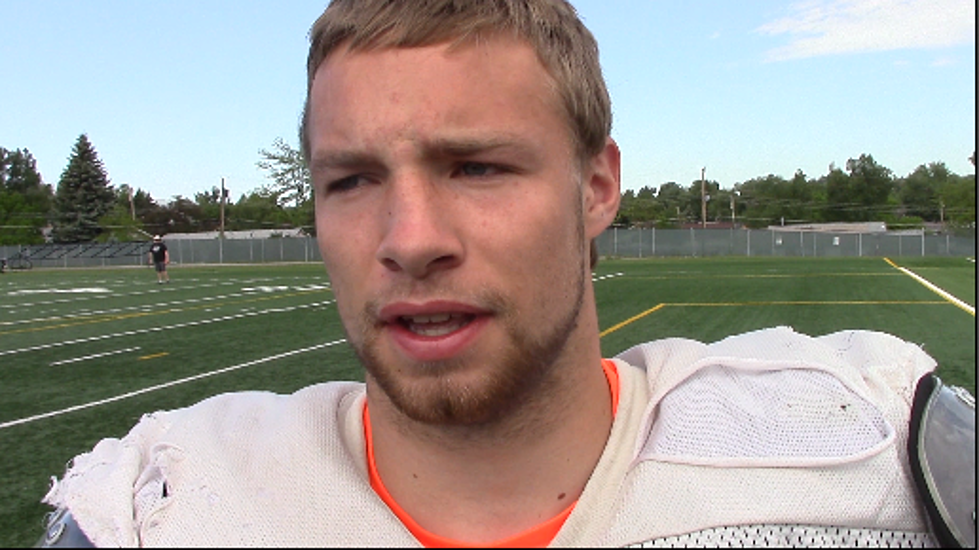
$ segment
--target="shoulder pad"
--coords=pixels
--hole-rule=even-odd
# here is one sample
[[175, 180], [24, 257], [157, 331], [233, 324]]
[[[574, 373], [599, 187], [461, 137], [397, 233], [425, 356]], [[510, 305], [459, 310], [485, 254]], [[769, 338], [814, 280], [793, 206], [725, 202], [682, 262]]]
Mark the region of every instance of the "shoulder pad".
[[935, 534], [943, 547], [976, 547], [976, 504], [975, 425], [976, 417], [975, 398], [962, 388], [945, 386], [939, 377], [932, 373], [920, 378], [915, 393], [909, 432], [908, 449], [912, 474]]
[[95, 546], [80, 528], [70, 513], [63, 507], [47, 515], [45, 533], [35, 547], [42, 548], [94, 548]]

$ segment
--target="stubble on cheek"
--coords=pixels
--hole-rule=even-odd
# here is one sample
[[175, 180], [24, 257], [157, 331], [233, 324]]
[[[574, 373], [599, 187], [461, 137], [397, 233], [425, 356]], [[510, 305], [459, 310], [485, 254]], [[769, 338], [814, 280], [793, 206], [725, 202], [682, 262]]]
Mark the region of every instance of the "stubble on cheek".
[[[584, 277], [579, 275], [566, 283], [568, 297], [560, 302], [566, 306], [547, 322], [538, 322], [539, 316], [523, 314], [498, 292], [483, 290], [469, 300], [493, 312], [491, 323], [499, 328], [504, 337], [496, 348], [469, 351], [457, 358], [434, 362], [413, 362], [397, 357], [397, 352], [387, 348], [382, 336], [383, 326], [375, 320], [378, 302], [370, 301], [348, 333], [349, 340], [369, 375], [395, 407], [407, 418], [424, 424], [444, 426], [491, 426], [511, 417], [512, 411], [534, 400], [546, 399], [551, 385], [547, 378], [555, 375], [557, 361], [577, 326], [584, 293]], [[560, 304], [544, 304], [552, 311]], [[535, 300], [528, 307], [538, 306]]]

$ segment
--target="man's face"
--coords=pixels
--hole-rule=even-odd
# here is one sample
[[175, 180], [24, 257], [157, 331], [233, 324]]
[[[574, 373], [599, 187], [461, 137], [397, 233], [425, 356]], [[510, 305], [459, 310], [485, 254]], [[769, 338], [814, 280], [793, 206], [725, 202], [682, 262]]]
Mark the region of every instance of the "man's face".
[[439, 424], [489, 423], [547, 386], [541, 382], [572, 352], [567, 346], [578, 325], [588, 269], [588, 246], [582, 216], [581, 168], [549, 77], [529, 46], [511, 40], [493, 39], [451, 50], [445, 45], [351, 53], [344, 48], [331, 55], [317, 70], [310, 94], [309, 131], [319, 244], [348, 337], [367, 370], [369, 396], [379, 388], [401, 412], [418, 421]]

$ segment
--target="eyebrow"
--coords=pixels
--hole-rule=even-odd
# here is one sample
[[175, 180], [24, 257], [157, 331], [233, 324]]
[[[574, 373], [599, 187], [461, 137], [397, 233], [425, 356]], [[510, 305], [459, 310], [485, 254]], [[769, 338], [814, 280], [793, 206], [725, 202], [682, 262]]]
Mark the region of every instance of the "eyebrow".
[[350, 150], [333, 150], [331, 151], [314, 153], [310, 166], [311, 172], [318, 172], [327, 169], [333, 168], [356, 167], [377, 163], [376, 157], [368, 153]]
[[[422, 145], [422, 157], [429, 160], [447, 157], [470, 157], [482, 153], [503, 150], [529, 161], [537, 157], [537, 147], [532, 143], [518, 137], [507, 135], [484, 137], [466, 137], [462, 136], [437, 138]], [[331, 169], [358, 168], [382, 165], [382, 163], [374, 153], [353, 149], [336, 149], [315, 152], [311, 161], [310, 170], [314, 173]]]
[[505, 136], [476, 137], [439, 138], [433, 141], [430, 145], [431, 152], [448, 156], [458, 156], [462, 157], [469, 156], [484, 152], [503, 149], [512, 150], [518, 153], [527, 154], [533, 154], [535, 149], [532, 144], [518, 138], [504, 135]]

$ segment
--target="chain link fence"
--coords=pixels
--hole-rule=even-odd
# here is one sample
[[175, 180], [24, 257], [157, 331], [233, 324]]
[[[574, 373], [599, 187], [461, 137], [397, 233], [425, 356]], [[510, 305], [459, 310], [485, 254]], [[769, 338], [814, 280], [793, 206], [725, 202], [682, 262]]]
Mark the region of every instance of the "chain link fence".
[[[610, 228], [597, 238], [598, 253], [604, 257], [627, 257], [636, 258], [666, 256], [706, 257], [711, 256], [870, 257], [940, 256], [976, 257], [976, 235], [861, 233], [825, 233], [806, 231], [727, 229], [700, 229]], [[242, 264], [294, 262], [322, 262], [316, 240], [312, 237], [290, 237], [286, 238], [212, 239], [166, 239], [171, 261], [174, 266], [194, 264]], [[128, 247], [126, 254], [114, 255], [91, 255], [91, 244], [59, 245], [40, 254], [39, 247], [21, 246], [0, 246], [0, 259], [27, 258], [32, 268], [112, 267], [117, 266], [144, 266], [148, 264], [148, 251], [150, 242]], [[18, 267], [8, 264], [7, 269]]]
[[860, 233], [828, 233], [807, 231], [728, 229], [701, 229], [609, 228], [597, 240], [599, 255], [609, 257], [627, 257], [684, 256], [695, 257], [720, 256], [847, 257], [880, 256], [894, 257], [913, 256], [960, 256], [976, 257], [976, 235], [962, 236], [948, 234]]
[[[321, 262], [319, 251], [315, 238], [311, 237], [287, 238], [216, 239], [165, 239], [172, 265], [191, 264], [229, 264], [295, 262]], [[151, 243], [118, 243], [127, 245], [140, 244], [127, 247], [127, 252], [120, 254], [89, 254], [90, 244], [39, 245], [35, 246], [24, 245], [0, 247], [0, 259], [8, 259], [8, 269], [14, 269], [24, 263], [13, 260], [26, 258], [32, 268], [57, 268], [143, 266], [150, 264], [148, 254]]]

